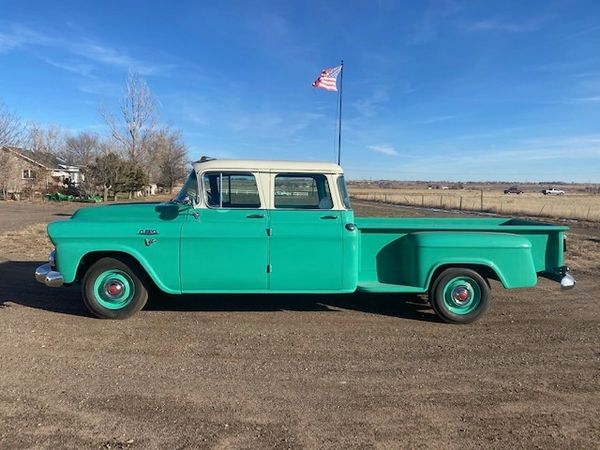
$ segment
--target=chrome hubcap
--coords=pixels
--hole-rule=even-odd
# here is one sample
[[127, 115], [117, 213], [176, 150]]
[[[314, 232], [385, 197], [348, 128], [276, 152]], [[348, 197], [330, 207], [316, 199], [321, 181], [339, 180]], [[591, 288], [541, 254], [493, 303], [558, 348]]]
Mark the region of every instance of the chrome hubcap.
[[124, 284], [119, 280], [111, 279], [105, 283], [103, 288], [106, 295], [110, 298], [116, 298], [120, 296], [123, 292], [125, 288]]
[[457, 286], [452, 292], [452, 297], [455, 302], [460, 305], [469, 302], [471, 295], [469, 291], [466, 287], [462, 286]]

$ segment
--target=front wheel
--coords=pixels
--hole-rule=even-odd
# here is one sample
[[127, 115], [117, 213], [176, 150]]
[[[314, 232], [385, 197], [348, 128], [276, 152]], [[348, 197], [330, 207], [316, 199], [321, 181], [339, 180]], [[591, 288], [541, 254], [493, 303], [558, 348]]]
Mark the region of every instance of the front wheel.
[[86, 272], [82, 282], [82, 292], [84, 303], [91, 313], [100, 318], [115, 319], [124, 319], [131, 316], [144, 307], [148, 298], [148, 292], [142, 280], [143, 276], [135, 266], [127, 261], [109, 257], [105, 257], [94, 263]]
[[441, 272], [432, 285], [429, 292], [429, 298], [431, 305], [438, 316], [446, 322], [460, 324], [470, 323], [478, 319], [488, 307], [490, 298], [490, 289], [485, 279], [477, 272], [471, 269], [463, 268], [450, 268]]

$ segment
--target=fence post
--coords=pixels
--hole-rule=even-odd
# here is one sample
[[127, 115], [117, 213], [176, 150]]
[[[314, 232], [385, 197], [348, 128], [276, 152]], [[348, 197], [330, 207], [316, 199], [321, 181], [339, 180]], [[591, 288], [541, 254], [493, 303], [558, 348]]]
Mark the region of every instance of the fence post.
[[440, 209], [443, 209], [443, 195], [440, 195]]
[[462, 211], [463, 205], [463, 198], [461, 195], [460, 198], [459, 210]]
[[483, 188], [480, 192], [480, 211], [483, 211]]
[[424, 207], [424, 196], [422, 193], [421, 198], [421, 207]]

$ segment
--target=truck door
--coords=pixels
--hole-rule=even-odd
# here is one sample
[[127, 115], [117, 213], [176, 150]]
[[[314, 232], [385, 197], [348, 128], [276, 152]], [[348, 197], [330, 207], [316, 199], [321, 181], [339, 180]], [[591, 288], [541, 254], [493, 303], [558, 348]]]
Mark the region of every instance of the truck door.
[[274, 203], [270, 213], [270, 261], [269, 288], [273, 291], [294, 292], [339, 290], [342, 286], [342, 233], [343, 227], [341, 211], [334, 210], [331, 192], [326, 175], [320, 174], [280, 173], [275, 176], [273, 185]]
[[265, 291], [267, 287], [267, 242], [268, 214], [262, 206], [256, 179], [253, 173], [217, 171], [204, 173], [202, 177], [203, 194], [206, 208], [197, 209], [195, 217], [190, 217], [182, 228], [181, 245], [181, 279], [183, 292], [204, 292]]

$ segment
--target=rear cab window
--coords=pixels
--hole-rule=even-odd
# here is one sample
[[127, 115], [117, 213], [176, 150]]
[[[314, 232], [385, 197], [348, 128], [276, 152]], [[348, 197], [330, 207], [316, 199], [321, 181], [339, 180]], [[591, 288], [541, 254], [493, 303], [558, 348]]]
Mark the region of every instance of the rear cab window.
[[251, 173], [241, 172], [237, 172], [215, 171], [202, 174], [206, 205], [211, 208], [228, 208], [255, 209], [261, 207], [261, 202], [258, 188], [255, 176]]
[[337, 179], [337, 185], [344, 208], [349, 210], [352, 209], [350, 198], [348, 193], [344, 175], [340, 175]]
[[322, 174], [281, 173], [275, 176], [274, 189], [274, 209], [332, 209], [334, 206], [328, 181], [326, 176]]

